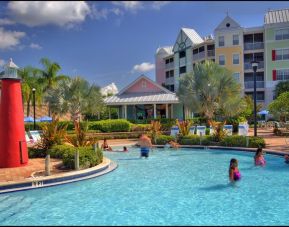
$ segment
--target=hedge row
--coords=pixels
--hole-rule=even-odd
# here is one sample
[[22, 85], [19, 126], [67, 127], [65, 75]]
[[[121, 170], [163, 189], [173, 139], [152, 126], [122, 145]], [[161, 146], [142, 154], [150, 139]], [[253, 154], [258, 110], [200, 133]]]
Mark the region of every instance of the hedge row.
[[47, 155], [45, 154], [50, 154], [50, 157], [53, 158], [62, 159], [63, 163], [63, 164], [66, 168], [73, 169], [74, 167], [74, 157], [76, 149], [79, 151], [79, 164], [80, 168], [87, 168], [95, 166], [101, 163], [103, 159], [103, 154], [101, 150], [102, 149], [97, 149], [96, 154], [92, 147], [80, 147], [76, 148], [71, 146], [65, 145], [56, 145], [51, 148], [51, 149], [47, 151], [39, 149], [33, 148], [28, 148], [29, 156], [31, 158], [43, 158]]
[[[177, 142], [182, 145], [207, 145], [205, 146], [212, 145], [218, 145], [232, 147], [246, 147], [247, 145], [247, 140], [245, 136], [237, 136], [239, 135], [229, 136], [225, 137], [221, 142], [217, 143], [215, 142], [213, 137], [208, 135], [200, 137], [201, 136], [195, 135], [190, 135], [176, 138], [171, 136], [160, 135], [156, 140], [158, 145], [163, 145], [167, 143], [172, 140]], [[265, 146], [265, 142], [263, 138], [259, 137], [248, 137], [249, 140], [248, 147], [255, 148], [261, 147], [264, 148]]]

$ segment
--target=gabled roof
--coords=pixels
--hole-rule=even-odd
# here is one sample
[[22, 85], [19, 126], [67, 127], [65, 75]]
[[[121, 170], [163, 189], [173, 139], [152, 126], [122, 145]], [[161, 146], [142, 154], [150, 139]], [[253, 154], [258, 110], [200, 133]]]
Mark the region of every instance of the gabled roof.
[[157, 87], [165, 93], [170, 94], [174, 94], [174, 93], [163, 87], [152, 80], [146, 76], [144, 75], [142, 75], [139, 77], [127, 86], [120, 91], [119, 92], [117, 95], [121, 95], [122, 94], [126, 91], [131, 87], [141, 80], [142, 79], [144, 79], [148, 81], [153, 84], [153, 85]]
[[203, 42], [203, 40], [194, 29], [185, 28], [181, 28], [176, 41], [173, 48], [173, 51], [176, 52], [185, 48], [190, 47]]
[[[215, 29], [215, 31], [221, 31], [227, 29], [240, 29], [241, 27], [236, 21], [229, 16], [227, 15], [223, 20]], [[229, 24], [229, 27], [227, 27], [227, 24]]]
[[289, 9], [281, 9], [279, 10], [271, 10], [266, 13], [264, 19], [264, 24], [268, 24], [283, 23], [289, 22]]
[[172, 55], [173, 53], [173, 46], [166, 46], [162, 47], [159, 47], [156, 52], [156, 54], [161, 54]]

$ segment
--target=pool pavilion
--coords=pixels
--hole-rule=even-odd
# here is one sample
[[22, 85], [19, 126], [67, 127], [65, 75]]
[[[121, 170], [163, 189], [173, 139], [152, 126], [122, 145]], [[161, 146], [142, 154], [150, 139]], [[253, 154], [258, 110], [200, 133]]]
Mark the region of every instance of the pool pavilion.
[[172, 92], [161, 86], [144, 75], [142, 75], [118, 93], [119, 94], [105, 98], [104, 102], [108, 107], [117, 109], [118, 117], [119, 118], [129, 119], [134, 120], [140, 120], [156, 118], [174, 118], [183, 119], [183, 107], [175, 93]]

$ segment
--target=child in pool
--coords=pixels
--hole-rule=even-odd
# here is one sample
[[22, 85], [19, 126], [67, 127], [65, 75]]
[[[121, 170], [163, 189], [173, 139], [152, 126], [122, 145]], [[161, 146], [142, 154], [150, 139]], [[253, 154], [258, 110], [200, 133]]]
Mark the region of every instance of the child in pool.
[[123, 152], [128, 152], [128, 150], [126, 146], [123, 147]]
[[238, 163], [237, 159], [233, 158], [232, 158], [230, 162], [229, 173], [229, 178], [230, 182], [234, 182], [240, 180], [241, 176], [241, 175], [238, 169]]
[[254, 157], [255, 165], [256, 166], [261, 165], [259, 166], [264, 166], [266, 165], [266, 161], [265, 160], [262, 152], [262, 148], [258, 148]]

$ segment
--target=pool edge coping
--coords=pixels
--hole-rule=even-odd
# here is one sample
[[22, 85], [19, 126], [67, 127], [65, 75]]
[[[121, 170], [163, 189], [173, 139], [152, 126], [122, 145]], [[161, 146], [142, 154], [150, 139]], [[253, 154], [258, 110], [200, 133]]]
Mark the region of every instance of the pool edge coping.
[[94, 178], [106, 174], [113, 171], [118, 167], [117, 163], [105, 157], [104, 156], [104, 161], [100, 164], [96, 166], [91, 168], [74, 171], [48, 176], [39, 177], [35, 178], [27, 178], [23, 180], [16, 182], [4, 182], [0, 184], [0, 195], [6, 193], [21, 191], [56, 186], [75, 182]]

